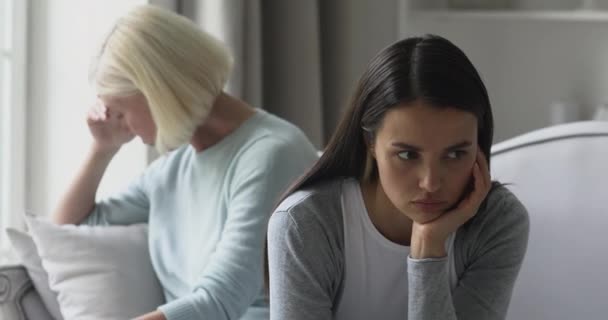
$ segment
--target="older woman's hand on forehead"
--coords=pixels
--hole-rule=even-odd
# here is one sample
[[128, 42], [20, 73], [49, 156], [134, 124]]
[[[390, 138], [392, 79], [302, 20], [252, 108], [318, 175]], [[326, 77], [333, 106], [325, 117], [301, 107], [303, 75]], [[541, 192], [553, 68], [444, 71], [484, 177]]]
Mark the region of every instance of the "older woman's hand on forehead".
[[442, 257], [446, 255], [445, 246], [445, 242], [450, 234], [455, 231], [475, 215], [491, 188], [492, 182], [486, 157], [478, 147], [476, 161], [473, 166], [472, 172], [474, 183], [474, 188], [455, 208], [445, 213], [436, 219], [425, 223], [413, 222], [411, 246], [411, 257], [417, 259]]
[[134, 134], [130, 131], [123, 118], [119, 113], [111, 112], [103, 103], [100, 99], [97, 99], [95, 103], [90, 108], [87, 115], [87, 122], [90, 131], [94, 139], [95, 147], [101, 151], [117, 151], [123, 144], [128, 142], [134, 138]]

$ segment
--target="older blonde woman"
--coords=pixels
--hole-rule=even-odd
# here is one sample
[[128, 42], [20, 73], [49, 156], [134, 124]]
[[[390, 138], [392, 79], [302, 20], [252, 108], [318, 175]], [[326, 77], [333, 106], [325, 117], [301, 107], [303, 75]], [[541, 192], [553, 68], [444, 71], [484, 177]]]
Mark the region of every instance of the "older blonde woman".
[[[231, 69], [231, 57], [223, 45], [185, 18], [153, 6], [140, 6], [119, 19], [105, 40], [91, 70], [91, 79], [97, 90], [99, 101], [90, 111], [87, 121], [94, 140], [87, 158], [53, 216], [54, 221], [61, 224], [128, 224], [145, 222], [149, 224], [150, 250], [152, 261], [168, 302], [139, 319], [268, 319], [268, 305], [263, 292], [263, 248], [268, 219], [279, 194], [316, 159], [315, 150], [303, 133], [291, 124], [261, 110], [256, 109], [222, 91]], [[138, 135], [144, 143], [155, 146], [164, 155], [155, 162], [126, 190], [100, 202], [95, 202], [96, 190], [108, 164], [124, 143], [129, 141]]]

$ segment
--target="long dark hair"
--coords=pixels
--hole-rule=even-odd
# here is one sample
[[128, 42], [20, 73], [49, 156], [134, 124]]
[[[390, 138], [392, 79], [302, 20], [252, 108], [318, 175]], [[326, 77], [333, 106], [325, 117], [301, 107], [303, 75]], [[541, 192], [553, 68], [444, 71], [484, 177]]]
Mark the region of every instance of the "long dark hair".
[[365, 173], [368, 152], [366, 142], [372, 142], [379, 127], [387, 111], [397, 106], [421, 100], [437, 108], [452, 107], [474, 114], [478, 124], [478, 144], [489, 162], [490, 151], [493, 137], [493, 118], [487, 90], [476, 69], [464, 53], [448, 40], [436, 35], [428, 35], [421, 37], [414, 37], [399, 41], [385, 48], [372, 59], [359, 82], [350, 106], [341, 119], [338, 129], [332, 136], [321, 157], [316, 164], [295, 183], [285, 195], [321, 182], [341, 177], [353, 177], [361, 179]]
[[372, 142], [387, 112], [394, 107], [420, 100], [438, 108], [455, 108], [474, 114], [477, 120], [478, 130], [478, 144], [490, 164], [490, 152], [493, 136], [493, 120], [490, 102], [485, 85], [475, 68], [463, 51], [446, 39], [435, 35], [426, 35], [401, 40], [383, 49], [372, 59], [360, 80], [349, 107], [343, 116], [337, 129], [331, 138], [321, 157], [313, 167], [292, 185], [284, 195], [283, 199], [298, 190], [312, 186], [322, 182], [344, 177], [353, 177], [361, 180], [369, 172], [372, 178], [377, 175], [377, 169], [370, 159], [366, 142]]

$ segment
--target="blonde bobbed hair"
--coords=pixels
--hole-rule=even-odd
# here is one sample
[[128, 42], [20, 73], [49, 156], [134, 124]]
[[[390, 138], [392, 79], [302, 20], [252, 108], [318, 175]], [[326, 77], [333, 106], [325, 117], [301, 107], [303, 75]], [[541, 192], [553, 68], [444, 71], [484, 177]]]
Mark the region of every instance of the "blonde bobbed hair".
[[143, 5], [135, 8], [117, 21], [103, 42], [98, 54], [93, 61], [89, 77], [99, 95], [114, 97], [127, 96], [140, 93], [146, 98], [153, 119], [157, 128], [156, 147], [159, 152], [164, 153], [190, 142], [195, 130], [207, 117], [217, 96], [221, 93], [232, 68], [233, 59], [226, 47], [218, 40], [200, 29], [196, 24], [184, 17], [152, 5]]

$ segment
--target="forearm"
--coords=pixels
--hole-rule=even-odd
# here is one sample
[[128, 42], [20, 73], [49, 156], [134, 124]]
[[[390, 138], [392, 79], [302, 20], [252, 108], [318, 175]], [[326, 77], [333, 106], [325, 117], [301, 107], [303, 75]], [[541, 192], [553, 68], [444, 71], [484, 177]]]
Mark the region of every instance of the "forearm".
[[456, 315], [453, 303], [449, 281], [448, 264], [448, 257], [442, 258], [414, 259], [408, 258], [408, 274], [409, 300], [408, 307], [409, 319], [420, 320], [432, 320], [436, 319], [447, 320], [456, 320]]
[[154, 312], [149, 313], [141, 316], [137, 318], [134, 319], [136, 320], [167, 320], [167, 319], [162, 312], [158, 311], [154, 311]]
[[437, 237], [427, 230], [426, 230], [425, 226], [413, 225], [410, 249], [410, 257], [414, 259], [441, 258], [447, 255], [445, 244], [446, 239], [442, 237]]
[[457, 319], [455, 313], [450, 290], [447, 251], [445, 245], [446, 240], [431, 233], [423, 226], [417, 225], [414, 229], [411, 240], [410, 253], [408, 260], [408, 271], [409, 299], [408, 308], [411, 319], [422, 320], [440, 319], [445, 320]]
[[100, 182], [107, 167], [118, 150], [119, 149], [101, 149], [94, 144], [91, 148], [83, 164], [69, 188], [67, 192], [60, 201], [52, 216], [52, 220], [58, 224], [76, 224], [82, 221], [86, 216], [95, 207], [95, 196]]

